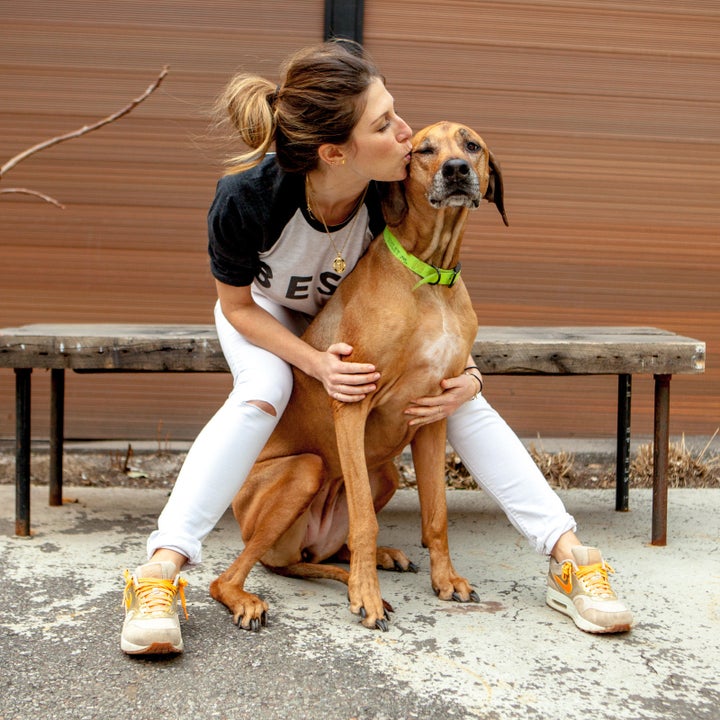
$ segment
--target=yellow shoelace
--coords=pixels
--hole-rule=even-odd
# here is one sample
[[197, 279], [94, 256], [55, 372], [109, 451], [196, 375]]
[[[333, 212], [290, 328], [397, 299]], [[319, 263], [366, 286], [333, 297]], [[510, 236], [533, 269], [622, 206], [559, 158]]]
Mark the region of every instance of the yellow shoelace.
[[[614, 569], [608, 564], [604, 562], [600, 563], [578, 567], [575, 572], [576, 576], [583, 584], [589, 595], [608, 596], [615, 596], [610, 584], [608, 578], [608, 573], [615, 573]], [[563, 565], [563, 579], [566, 581], [572, 571], [572, 564], [568, 562]]]
[[125, 570], [124, 576], [126, 581], [124, 596], [125, 608], [129, 609], [132, 603], [132, 596], [131, 589], [134, 589], [142, 612], [148, 615], [167, 615], [178, 591], [186, 620], [189, 616], [187, 612], [184, 591], [187, 581], [183, 578], [177, 578], [177, 585], [171, 580], [155, 578], [140, 578], [136, 585], [130, 570]]

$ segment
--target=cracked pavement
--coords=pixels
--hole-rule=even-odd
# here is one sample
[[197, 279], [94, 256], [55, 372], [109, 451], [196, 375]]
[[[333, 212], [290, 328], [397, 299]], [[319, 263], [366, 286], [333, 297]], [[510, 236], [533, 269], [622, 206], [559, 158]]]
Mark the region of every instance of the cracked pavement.
[[186, 572], [189, 621], [183, 621], [184, 655], [154, 659], [126, 656], [119, 650], [123, 569], [143, 561], [145, 539], [165, 501], [167, 490], [67, 487], [64, 495], [75, 500], [59, 508], [47, 507], [47, 487], [32, 487], [32, 538], [14, 537], [14, 487], [0, 485], [0, 549], [2, 556], [0, 635], [0, 720], [35, 718], [245, 718], [281, 720], [392, 720], [450, 718], [513, 719], [558, 718], [711, 720], [720, 708], [720, 546], [720, 489], [670, 489], [668, 547], [649, 546], [651, 491], [631, 490], [629, 514], [614, 512], [614, 490], [558, 491], [578, 523], [583, 541], [598, 545], [617, 571], [612, 584], [636, 614], [636, 628], [623, 636], [587, 635], [543, 603], [547, 560], [533, 552], [490, 499], [481, 491], [448, 491], [450, 548], [456, 568], [472, 581], [481, 602], [464, 604], [439, 601], [430, 589], [427, 552], [421, 547], [417, 493], [402, 489], [380, 515], [380, 543], [402, 548], [419, 567], [418, 574], [385, 572], [379, 575], [384, 598], [395, 608], [387, 633], [365, 629], [348, 610], [345, 588], [337, 583], [278, 577], [257, 566], [246, 587], [263, 595], [270, 605], [268, 627], [255, 634], [235, 629], [226, 610], [208, 596], [208, 583], [232, 561], [239, 548], [239, 532], [229, 513], [206, 541], [203, 564]]

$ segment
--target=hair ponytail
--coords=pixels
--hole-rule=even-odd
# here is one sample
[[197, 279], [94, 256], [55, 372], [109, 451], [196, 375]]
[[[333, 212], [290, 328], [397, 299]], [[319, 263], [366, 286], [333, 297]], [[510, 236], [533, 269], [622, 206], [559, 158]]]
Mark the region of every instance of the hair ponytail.
[[260, 162], [271, 147], [275, 138], [276, 126], [274, 108], [278, 92], [275, 84], [259, 76], [245, 73], [234, 76], [216, 102], [216, 114], [225, 116], [249, 150], [230, 157], [226, 161], [228, 175], [237, 173], [251, 168]]
[[241, 73], [232, 79], [216, 102], [216, 115], [229, 121], [249, 150], [227, 158], [228, 174], [241, 172], [257, 165], [274, 144], [278, 163], [287, 172], [303, 174], [317, 168], [319, 147], [326, 143], [340, 145], [349, 141], [352, 132], [364, 110], [367, 89], [374, 80], [382, 78], [378, 69], [359, 44], [345, 40], [334, 40], [301, 50], [290, 57], [283, 65], [281, 87], [257, 75]]

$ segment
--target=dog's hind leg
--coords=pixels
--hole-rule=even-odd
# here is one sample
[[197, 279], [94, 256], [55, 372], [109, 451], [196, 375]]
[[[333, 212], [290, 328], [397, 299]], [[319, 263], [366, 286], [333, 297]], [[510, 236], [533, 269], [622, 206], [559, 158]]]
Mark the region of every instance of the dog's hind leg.
[[[418, 568], [406, 555], [403, 551], [396, 548], [384, 546], [378, 546], [376, 552], [376, 568], [384, 570], [402, 572], [410, 572], [414, 573], [418, 572]], [[350, 550], [345, 544], [338, 552], [334, 554], [330, 560], [337, 562], [350, 563]]]
[[295, 560], [299, 560], [304, 532], [296, 523], [311, 503], [321, 485], [324, 473], [322, 459], [315, 455], [307, 454], [269, 460], [258, 464], [235, 499], [233, 509], [241, 527], [245, 546], [231, 566], [210, 584], [210, 595], [227, 607], [233, 615], [233, 621], [243, 629], [258, 631], [266, 622], [268, 606], [260, 597], [244, 590], [244, 583], [252, 567], [275, 546], [289, 532], [298, 539]]
[[281, 567], [266, 565], [268, 569], [277, 574], [282, 576], [305, 579], [325, 579], [337, 581], [347, 585], [349, 576], [349, 572], [334, 565], [321, 563], [300, 562]]

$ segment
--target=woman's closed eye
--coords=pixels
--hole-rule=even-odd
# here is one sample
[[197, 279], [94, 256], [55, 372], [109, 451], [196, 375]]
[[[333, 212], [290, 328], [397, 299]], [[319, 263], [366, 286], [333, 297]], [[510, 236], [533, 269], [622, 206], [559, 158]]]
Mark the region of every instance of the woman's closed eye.
[[391, 112], [384, 116], [383, 121], [381, 125], [378, 129], [378, 132], [385, 132], [392, 127], [393, 123], [401, 120], [394, 108]]

